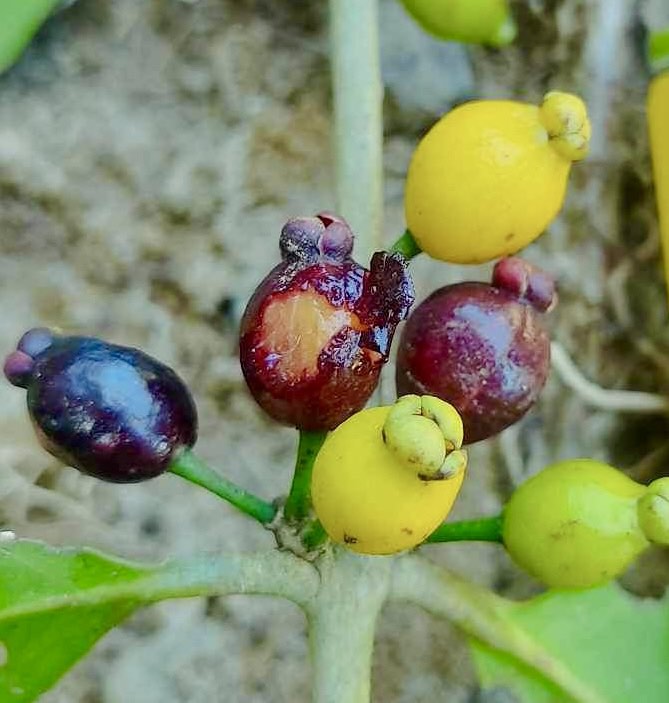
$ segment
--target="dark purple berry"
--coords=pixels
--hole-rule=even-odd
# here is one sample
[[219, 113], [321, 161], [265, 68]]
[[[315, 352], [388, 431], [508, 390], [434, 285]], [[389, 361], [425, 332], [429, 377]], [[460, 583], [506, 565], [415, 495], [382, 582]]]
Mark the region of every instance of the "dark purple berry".
[[26, 333], [19, 343], [19, 348], [8, 356], [4, 368], [9, 382], [27, 389], [28, 410], [37, 434], [44, 448], [63, 462], [85, 473], [107, 481], [126, 483], [141, 481], [158, 475], [166, 470], [175, 452], [194, 446], [197, 435], [197, 415], [195, 405], [185, 384], [171, 369], [139, 350], [112, 344], [94, 338], [57, 336], [47, 330], [36, 329]]
[[387, 359], [395, 327], [406, 315], [413, 301], [413, 287], [402, 255], [382, 252], [373, 255], [369, 271], [352, 260], [353, 234], [344, 220], [328, 212], [315, 217], [292, 219], [284, 226], [280, 238], [281, 261], [260, 284], [248, 303], [242, 322], [240, 340], [240, 361], [248, 386], [259, 405], [277, 421], [306, 430], [331, 430], [365, 405], [376, 386], [381, 369]]
[[434, 292], [410, 314], [399, 344], [396, 377], [398, 395], [413, 393], [434, 395], [453, 404], [463, 418], [465, 443], [472, 443], [494, 435], [519, 420], [535, 402], [548, 377], [550, 357], [550, 340], [542, 322], [542, 313], [554, 305], [556, 297], [553, 280], [544, 272], [516, 257], [512, 257], [497, 264], [493, 276], [493, 285], [469, 282], [446, 286]]

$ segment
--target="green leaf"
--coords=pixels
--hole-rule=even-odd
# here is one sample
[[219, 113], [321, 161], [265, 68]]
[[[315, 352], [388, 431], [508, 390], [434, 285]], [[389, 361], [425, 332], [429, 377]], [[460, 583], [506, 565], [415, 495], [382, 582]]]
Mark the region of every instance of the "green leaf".
[[60, 3], [61, 0], [0, 0], [0, 73], [10, 66], [16, 61], [42, 24]]
[[[669, 699], [669, 597], [659, 601], [637, 599], [615, 584], [600, 588], [578, 591], [552, 591], [527, 602], [510, 605], [506, 616], [538, 643], [549, 657], [564, 667], [603, 703], [666, 703]], [[472, 641], [475, 662], [483, 685], [487, 687], [500, 686], [511, 690], [521, 703], [572, 703], [579, 700], [568, 696], [534, 669], [516, 658], [477, 641]]]
[[30, 703], [49, 688], [108, 631], [139, 607], [162, 599], [203, 595], [223, 595], [231, 593], [254, 593], [282, 596], [303, 605], [314, 595], [318, 587], [318, 574], [312, 566], [289, 553], [273, 551], [257, 555], [225, 555], [207, 556], [155, 565], [135, 564], [87, 549], [56, 549], [33, 541], [16, 541], [0, 547], [0, 701], [11, 703]]
[[0, 549], [0, 661], [5, 663], [0, 669], [0, 700], [21, 703], [32, 701], [45, 691], [105, 633], [130, 614], [142, 601], [128, 597], [121, 600], [99, 597], [93, 604], [78, 606], [69, 602], [72, 596], [93, 592], [101, 584], [127, 585], [146, 575], [147, 571], [87, 550], [56, 550], [38, 543], [19, 541]]

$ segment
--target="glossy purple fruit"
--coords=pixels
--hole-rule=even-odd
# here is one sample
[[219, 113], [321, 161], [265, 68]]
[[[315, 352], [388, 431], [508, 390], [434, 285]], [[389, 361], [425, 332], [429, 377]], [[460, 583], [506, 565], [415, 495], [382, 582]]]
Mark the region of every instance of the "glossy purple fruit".
[[413, 301], [413, 286], [401, 254], [375, 253], [368, 271], [352, 259], [353, 236], [347, 224], [337, 216], [324, 213], [315, 217], [290, 220], [283, 228], [280, 239], [282, 260], [261, 283], [249, 301], [242, 321], [240, 337], [240, 361], [248, 386], [259, 405], [275, 420], [305, 430], [331, 430], [364, 406], [376, 386], [382, 365], [387, 359], [396, 324], [405, 318]]
[[156, 476], [166, 470], [175, 452], [194, 445], [197, 435], [197, 415], [195, 405], [185, 384], [171, 369], [139, 350], [107, 343], [95, 338], [59, 336], [40, 328], [27, 332], [5, 362], [4, 372], [10, 382], [27, 390], [28, 410], [39, 439], [45, 449], [65, 463], [100, 479], [121, 483], [137, 482]]
[[554, 283], [548, 274], [515, 256], [499, 262], [494, 270], [492, 285], [476, 282], [469, 282], [446, 286], [436, 291], [415, 309], [406, 324], [399, 345], [396, 376], [398, 396], [410, 393], [435, 395], [453, 404], [463, 417], [465, 443], [472, 443], [494, 435], [519, 420], [535, 402], [547, 378], [550, 359], [550, 340], [542, 321], [542, 313], [552, 308], [556, 300]]

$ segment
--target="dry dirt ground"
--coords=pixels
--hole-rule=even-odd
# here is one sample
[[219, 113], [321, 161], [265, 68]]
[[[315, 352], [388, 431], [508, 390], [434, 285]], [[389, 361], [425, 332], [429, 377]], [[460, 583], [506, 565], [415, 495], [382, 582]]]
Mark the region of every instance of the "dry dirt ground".
[[[6, 352], [30, 325], [51, 325], [140, 347], [174, 366], [193, 388], [201, 416], [200, 453], [245, 486], [268, 497], [286, 491], [297, 434], [270, 423], [248, 398], [235, 357], [236, 326], [247, 295], [276, 259], [278, 231], [288, 217], [333, 208], [331, 127], [325, 2], [279, 0], [82, 0], [50, 21], [18, 65], [0, 79], [0, 340]], [[520, 29], [515, 46], [502, 52], [438, 43], [420, 32], [392, 0], [383, 0], [382, 26], [386, 127], [386, 233], [389, 242], [403, 229], [402, 180], [416, 138], [451, 104], [476, 95], [536, 100], [550, 87], [580, 92], [589, 101], [595, 133], [591, 158], [574, 169], [566, 208], [548, 232], [526, 255], [558, 276], [562, 302], [551, 318], [552, 331], [589, 377], [608, 387], [666, 392], [669, 385], [669, 338], [645, 131], [644, 92], [647, 79], [640, 51], [643, 29], [634, 5], [624, 0], [532, 1], [513, 4]], [[296, 608], [278, 601], [239, 598], [167, 603], [141, 613], [110, 635], [45, 698], [46, 703], [265, 703], [308, 700], [309, 674], [304, 620]], [[20, 392], [0, 383], [0, 524], [22, 535], [68, 544], [88, 543], [132, 556], [158, 558], [198, 551], [245, 550], [271, 546], [270, 537], [212, 497], [169, 476], [139, 486], [105, 486], [59, 467], [35, 444]], [[663, 473], [669, 456], [666, 420], [592, 409], [554, 374], [539, 405], [519, 426], [472, 450], [470, 475], [455, 513], [460, 517], [494, 513], [518, 482], [550, 461], [578, 455], [613, 461], [645, 481]], [[464, 647], [450, 627], [409, 608], [392, 607], [383, 614], [375, 657], [374, 700], [392, 703], [500, 701], [508, 698], [478, 693]], [[515, 598], [535, 590], [496, 547], [460, 545], [429, 547], [431, 558]], [[421, 298], [437, 283], [489, 276], [490, 267], [463, 269], [419, 259], [413, 266]], [[666, 553], [650, 553], [625, 579], [631, 589], [654, 596], [662, 591], [668, 574]]]

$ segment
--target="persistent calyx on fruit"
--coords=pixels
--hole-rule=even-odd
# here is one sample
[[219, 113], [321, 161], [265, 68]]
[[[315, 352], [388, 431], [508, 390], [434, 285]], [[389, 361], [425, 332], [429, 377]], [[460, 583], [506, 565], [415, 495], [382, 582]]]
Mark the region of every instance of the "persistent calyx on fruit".
[[535, 403], [548, 376], [550, 357], [550, 339], [542, 321], [542, 314], [555, 306], [557, 298], [553, 279], [542, 270], [517, 257], [511, 257], [498, 262], [494, 270], [492, 284], [467, 282], [446, 286], [434, 292], [412, 312], [402, 333], [397, 356], [396, 379], [398, 395], [415, 394], [435, 396], [453, 405], [463, 419], [465, 444], [476, 442], [498, 433], [521, 418]]
[[643, 495], [639, 498], [637, 508], [639, 524], [647, 539], [655, 544], [669, 546], [669, 477], [664, 477], [656, 480], [650, 484]]
[[504, 510], [503, 523], [503, 538], [506, 548], [516, 563], [547, 585], [553, 587], [589, 587], [601, 584], [619, 575], [652, 543], [669, 545], [669, 478], [659, 479], [647, 487], [637, 483], [613, 467], [587, 458], [560, 462], [547, 467], [519, 487], [514, 493]]
[[420, 141], [411, 160], [405, 186], [405, 213], [408, 228], [419, 247], [430, 256], [447, 262], [469, 264], [487, 262], [518, 252], [543, 233], [558, 213], [564, 200], [571, 164], [587, 156], [590, 128], [585, 105], [578, 96], [556, 91], [546, 94], [540, 106], [507, 100], [478, 100], [459, 105], [441, 118]]
[[588, 155], [591, 127], [585, 104], [578, 96], [558, 91], [552, 91], [545, 95], [539, 109], [539, 119], [547, 131], [550, 145], [562, 156], [569, 161], [580, 161]]
[[380, 251], [373, 256], [368, 270], [352, 260], [353, 234], [345, 221], [336, 215], [322, 213], [315, 217], [293, 219], [286, 223], [280, 237], [281, 261], [260, 284], [249, 301], [242, 320], [240, 338], [240, 361], [249, 389], [260, 406], [275, 420], [305, 430], [330, 430], [363, 407], [376, 386], [382, 365], [387, 359], [395, 328], [406, 316], [414, 298], [413, 287], [404, 257]]
[[454, 407], [435, 398], [411, 396], [399, 400], [394, 406], [369, 408], [356, 413], [328, 435], [315, 460], [312, 477], [311, 494], [315, 512], [330, 538], [354, 551], [367, 554], [390, 554], [414, 547], [422, 543], [447, 516], [458, 494], [465, 474], [466, 454], [458, 449], [462, 439], [462, 427]]
[[56, 335], [48, 329], [36, 328], [26, 333], [4, 363], [4, 373], [11, 383], [27, 390], [28, 411], [40, 441], [46, 450], [65, 463], [100, 479], [122, 483], [136, 482], [156, 476], [166, 470], [177, 452], [193, 446], [197, 437], [197, 413], [192, 397], [182, 380], [168, 367], [137, 349], [111, 344], [95, 338]]
[[463, 437], [463, 427], [462, 420], [453, 406], [437, 398], [430, 396], [405, 395], [398, 400], [389, 412], [382, 430], [383, 441], [391, 452], [422, 480], [440, 480], [451, 478], [465, 469], [467, 460], [466, 453], [461, 449]]

